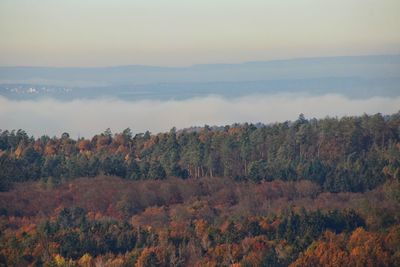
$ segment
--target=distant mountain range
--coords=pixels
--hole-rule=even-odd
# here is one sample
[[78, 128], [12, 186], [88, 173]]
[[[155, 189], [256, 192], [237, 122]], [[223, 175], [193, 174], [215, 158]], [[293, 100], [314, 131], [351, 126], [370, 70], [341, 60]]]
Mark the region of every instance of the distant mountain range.
[[44, 97], [50, 97], [62, 100], [69, 100], [79, 98], [113, 97], [129, 100], [154, 99], [184, 99], [198, 96], [219, 95], [226, 97], [233, 97], [254, 94], [288, 93], [309, 94], [325, 94], [329, 93], [340, 94], [353, 98], [362, 98], [374, 96], [400, 96], [400, 55], [375, 55], [373, 56], [362, 56], [307, 58], [244, 63], [238, 64], [223, 64], [195, 65], [187, 67], [164, 67], [135, 65], [131, 66], [88, 68], [28, 67], [0, 67], [0, 95], [12, 99], [32, 99]]

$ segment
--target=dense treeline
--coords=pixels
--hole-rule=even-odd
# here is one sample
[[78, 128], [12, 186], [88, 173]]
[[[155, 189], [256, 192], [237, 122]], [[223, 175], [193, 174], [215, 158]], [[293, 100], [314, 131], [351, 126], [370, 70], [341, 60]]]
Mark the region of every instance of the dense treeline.
[[123, 220], [134, 219], [135, 224], [156, 227], [161, 227], [172, 218], [177, 218], [181, 221], [188, 221], [198, 219], [214, 220], [231, 217], [238, 218], [256, 216], [264, 214], [277, 214], [291, 206], [299, 208], [303, 207], [308, 210], [319, 210], [328, 211], [338, 209], [355, 209], [367, 220], [369, 229], [378, 230], [381, 226], [385, 227], [400, 221], [400, 212], [398, 204], [400, 197], [400, 183], [396, 181], [387, 181], [383, 187], [363, 193], [336, 193], [322, 192], [318, 185], [306, 180], [295, 182], [289, 182], [277, 181], [256, 183], [238, 182], [228, 178], [218, 178], [180, 179], [133, 181], [112, 177], [104, 176], [91, 178], [79, 178], [72, 181], [55, 186], [49, 183], [36, 182], [18, 184], [12, 191], [0, 193], [0, 215], [11, 217], [33, 217], [39, 214], [45, 217], [50, 217], [60, 207], [81, 207], [90, 212], [94, 217], [104, 216]]
[[65, 132], [60, 138], [44, 136], [36, 139], [27, 135], [24, 131], [0, 131], [0, 192], [0, 214], [0, 266], [247, 266], [400, 266], [400, 113], [388, 116], [377, 115], [354, 117], [315, 119], [307, 120], [301, 115], [296, 121], [268, 125], [238, 124], [222, 127], [201, 127], [153, 135], [148, 132], [135, 135], [128, 129], [114, 135], [108, 130], [90, 139], [80, 138], [74, 140]]
[[87, 176], [91, 177], [101, 174], [112, 175], [134, 180], [147, 179], [163, 179], [167, 177], [228, 177], [236, 180], [269, 181], [275, 180], [292, 181], [307, 179], [319, 184], [325, 191], [336, 192], [348, 191], [361, 192], [374, 188], [388, 179], [398, 179], [400, 175], [400, 113], [385, 117], [380, 114], [357, 117], [329, 118], [318, 120], [314, 119], [308, 120], [301, 114], [297, 121], [263, 125], [244, 124], [221, 127], [210, 127], [196, 128], [179, 131], [173, 129], [168, 133], [152, 135], [149, 132], [133, 135], [129, 128], [114, 136], [109, 129], [91, 139], [72, 140], [66, 132], [60, 138], [44, 136], [37, 139], [28, 136], [23, 130], [13, 131], [0, 131], [0, 190], [7, 190], [13, 182], [44, 179], [54, 183], [76, 177]]
[[[10, 236], [3, 237], [3, 258], [9, 265], [22, 265], [33, 264], [37, 265], [54, 261], [57, 265], [57, 260], [66, 259], [77, 261], [85, 257], [92, 258], [109, 253], [115, 255], [126, 255], [120, 259], [129, 267], [136, 263], [139, 266], [186, 266], [191, 261], [199, 266], [209, 265], [228, 266], [233, 263], [241, 263], [248, 266], [256, 266], [262, 263], [271, 266], [287, 265], [316, 238], [327, 230], [339, 233], [349, 233], [364, 224], [363, 220], [352, 211], [327, 213], [315, 212], [296, 214], [290, 211], [285, 217], [277, 217], [273, 218], [261, 217], [250, 218], [242, 222], [227, 221], [219, 227], [210, 224], [204, 220], [192, 221], [183, 228], [170, 225], [168, 230], [146, 229], [139, 227], [134, 228], [131, 224], [108, 219], [95, 221], [88, 219], [83, 209], [62, 209], [54, 222], [46, 221], [36, 227], [17, 233], [19, 242], [15, 242]], [[286, 250], [284, 256], [278, 254], [277, 250]], [[153, 255], [146, 255], [147, 251], [152, 251]], [[259, 254], [258, 258], [253, 258], [252, 254]], [[14, 253], [20, 251], [24, 251], [23, 255]]]
[[256, 183], [238, 182], [228, 178], [171, 179], [163, 180], [131, 181], [114, 177], [96, 177], [92, 178], [80, 178], [56, 186], [37, 182], [17, 184], [12, 191], [0, 193], [0, 205], [2, 209], [0, 217], [0, 266], [225, 266], [355, 266], [397, 266], [400, 261], [400, 184], [396, 181], [389, 181], [375, 190], [363, 193], [329, 193], [320, 191], [319, 186], [308, 181], [290, 182], [277, 181]]

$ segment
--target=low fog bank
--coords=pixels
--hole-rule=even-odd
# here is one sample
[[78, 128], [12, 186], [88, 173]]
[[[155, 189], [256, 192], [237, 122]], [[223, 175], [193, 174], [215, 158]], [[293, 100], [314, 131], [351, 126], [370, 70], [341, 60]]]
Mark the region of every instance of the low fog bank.
[[308, 118], [322, 118], [328, 116], [340, 116], [370, 114], [378, 113], [389, 114], [399, 111], [400, 107], [400, 97], [389, 98], [381, 97], [374, 97], [366, 99], [350, 99], [340, 95], [304, 96], [288, 94], [284, 95], [256, 95], [234, 98], [226, 98], [218, 96], [212, 96], [182, 100], [156, 101], [150, 100], [133, 102], [114, 99], [76, 100], [66, 102], [50, 99], [20, 101], [12, 100], [0, 96], [0, 129], [23, 129], [36, 137], [45, 134], [52, 136], [67, 132], [73, 137], [90, 137], [109, 128], [114, 132], [119, 132], [128, 127], [135, 133], [143, 132], [148, 130], [154, 133], [166, 131], [175, 126], [179, 129], [192, 126], [215, 125], [227, 125], [237, 122], [268, 123], [295, 120], [301, 112]]

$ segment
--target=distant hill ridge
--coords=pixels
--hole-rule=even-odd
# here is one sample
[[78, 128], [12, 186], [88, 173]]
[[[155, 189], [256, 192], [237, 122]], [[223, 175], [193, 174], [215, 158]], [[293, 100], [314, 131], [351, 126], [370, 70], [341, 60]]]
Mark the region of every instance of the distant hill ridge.
[[[400, 55], [374, 55], [372, 56], [357, 56], [304, 58], [241, 63], [237, 64], [206, 64], [183, 67], [168, 67], [136, 65], [108, 67], [0, 67], [0, 95], [10, 98], [24, 99], [40, 97], [46, 92], [45, 96], [61, 99], [104, 97], [115, 97], [129, 100], [142, 99], [175, 99], [214, 94], [225, 96], [238, 96], [257, 93], [302, 93], [319, 94], [334, 93], [354, 97], [387, 96], [398, 96], [400, 91]], [[41, 94], [15, 94], [16, 85], [22, 88], [30, 88], [47, 87]], [[65, 94], [65, 88], [70, 90]]]

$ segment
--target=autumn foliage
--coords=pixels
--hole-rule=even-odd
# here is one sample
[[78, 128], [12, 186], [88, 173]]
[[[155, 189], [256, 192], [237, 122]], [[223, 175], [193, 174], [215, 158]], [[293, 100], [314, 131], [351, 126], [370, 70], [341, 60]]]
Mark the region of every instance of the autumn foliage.
[[307, 120], [302, 115], [295, 121], [268, 125], [238, 124], [222, 127], [201, 127], [156, 134], [144, 133], [133, 134], [129, 129], [113, 135], [109, 129], [88, 139], [82, 138], [75, 140], [65, 133], [60, 137], [30, 137], [22, 130], [0, 132], [0, 266], [198, 266], [400, 266], [400, 113], [388, 116], [378, 114], [370, 116], [316, 119]]

